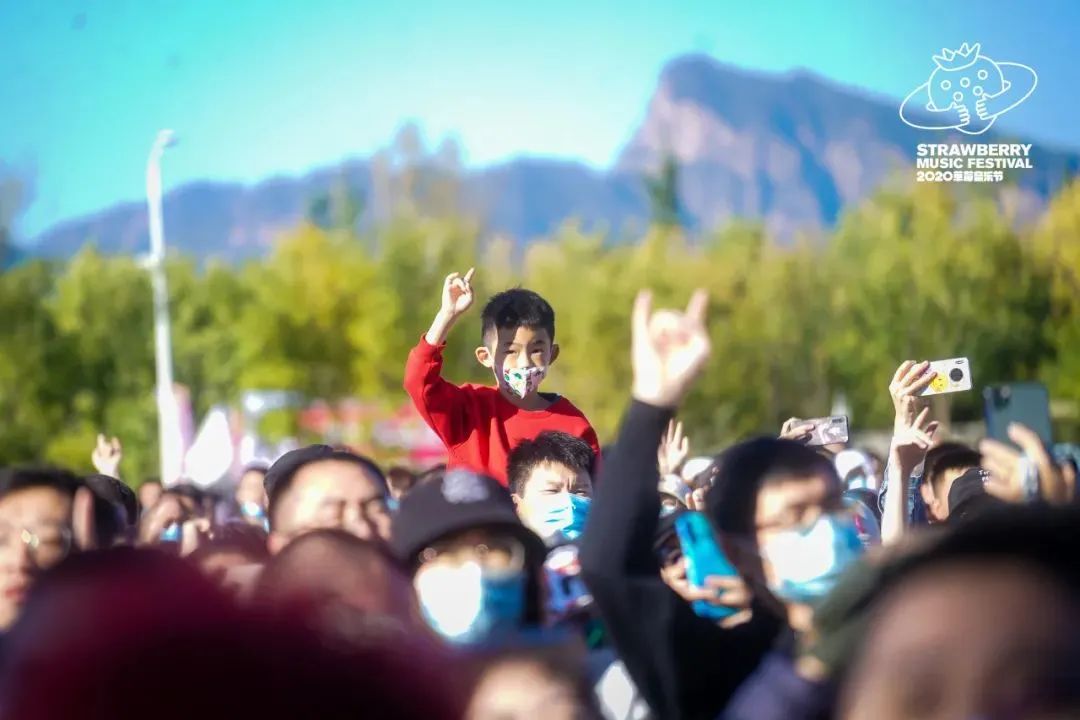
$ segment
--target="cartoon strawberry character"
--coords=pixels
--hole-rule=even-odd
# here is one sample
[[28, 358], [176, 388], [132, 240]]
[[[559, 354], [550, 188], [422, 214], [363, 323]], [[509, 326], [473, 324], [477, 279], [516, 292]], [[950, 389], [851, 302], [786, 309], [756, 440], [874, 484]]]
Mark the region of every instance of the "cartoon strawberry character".
[[970, 135], [978, 135], [990, 128], [997, 117], [1014, 108], [1031, 95], [1037, 84], [1037, 75], [1031, 67], [1015, 62], [998, 62], [981, 53], [981, 45], [964, 43], [957, 50], [943, 49], [941, 54], [932, 56], [935, 66], [928, 80], [908, 94], [900, 106], [900, 119], [911, 127], [922, 129], [955, 129]]
[[994, 117], [981, 117], [975, 105], [986, 96], [995, 96], [1007, 89], [1007, 84], [999, 67], [992, 59], [980, 54], [980, 43], [975, 43], [972, 47], [965, 43], [956, 51], [944, 49], [942, 54], [933, 57], [937, 66], [929, 78], [929, 91], [931, 100], [937, 108], [948, 108], [953, 105], [970, 116], [963, 129], [974, 134], [981, 133], [994, 122]]

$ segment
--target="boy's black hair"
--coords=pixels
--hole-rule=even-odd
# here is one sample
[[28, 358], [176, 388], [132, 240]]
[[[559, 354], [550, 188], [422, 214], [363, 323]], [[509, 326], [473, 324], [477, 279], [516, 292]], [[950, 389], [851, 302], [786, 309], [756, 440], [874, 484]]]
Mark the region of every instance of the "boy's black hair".
[[949, 442], [930, 449], [927, 453], [925, 458], [923, 478], [936, 492], [940, 486], [944, 473], [951, 470], [964, 470], [979, 467], [981, 463], [981, 457], [980, 453], [968, 446], [961, 443]]
[[544, 431], [534, 439], [524, 441], [512, 450], [508, 458], [508, 470], [510, 493], [521, 496], [535, 467], [545, 463], [556, 462], [576, 471], [586, 470], [592, 476], [596, 458], [594, 451], [583, 439], [558, 431]]
[[535, 292], [520, 287], [503, 291], [492, 297], [485, 306], [482, 313], [482, 330], [481, 341], [486, 347], [493, 343], [498, 331], [504, 329], [516, 329], [522, 327], [537, 330], [546, 330], [550, 340], [554, 344], [555, 334], [555, 314], [550, 304]]
[[22, 490], [41, 487], [52, 489], [72, 498], [83, 484], [79, 477], [69, 471], [56, 468], [26, 467], [22, 468], [0, 468], [0, 498]]
[[719, 470], [714, 483], [706, 495], [707, 512], [715, 527], [724, 532], [753, 535], [755, 531], [756, 502], [760, 489], [777, 477], [793, 478], [827, 475], [838, 478], [835, 465], [812, 448], [797, 442], [766, 437], [748, 441], [732, 447], [718, 457]]

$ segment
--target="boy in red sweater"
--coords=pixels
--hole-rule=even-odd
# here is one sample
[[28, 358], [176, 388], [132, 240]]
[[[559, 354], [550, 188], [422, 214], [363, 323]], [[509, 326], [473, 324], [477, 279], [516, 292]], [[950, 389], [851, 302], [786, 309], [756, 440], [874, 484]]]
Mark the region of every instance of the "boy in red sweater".
[[558, 394], [537, 392], [548, 368], [559, 356], [559, 346], [554, 343], [554, 313], [550, 305], [536, 293], [518, 288], [498, 293], [487, 303], [482, 314], [482, 345], [476, 349], [476, 359], [496, 376], [496, 387], [470, 384], [456, 386], [441, 377], [445, 340], [452, 326], [472, 305], [475, 297], [470, 283], [475, 269], [470, 269], [463, 277], [453, 272], [444, 281], [441, 307], [432, 324], [408, 357], [404, 386], [425, 421], [436, 432], [449, 450], [449, 467], [460, 466], [488, 474], [507, 486], [507, 457], [520, 441], [532, 439], [547, 429], [561, 431], [585, 440], [599, 454], [598, 436], [580, 410]]

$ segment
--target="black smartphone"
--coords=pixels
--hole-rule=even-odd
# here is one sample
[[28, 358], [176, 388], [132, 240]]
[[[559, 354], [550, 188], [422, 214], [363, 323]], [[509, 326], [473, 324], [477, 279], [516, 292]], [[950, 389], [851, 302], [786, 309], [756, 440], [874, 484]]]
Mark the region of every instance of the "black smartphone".
[[1019, 423], [1029, 428], [1038, 435], [1047, 448], [1052, 445], [1052, 431], [1049, 404], [1049, 393], [1044, 385], [1034, 382], [1017, 382], [987, 387], [983, 390], [985, 418], [987, 437], [1017, 447], [1008, 436], [1008, 426], [1012, 423]]

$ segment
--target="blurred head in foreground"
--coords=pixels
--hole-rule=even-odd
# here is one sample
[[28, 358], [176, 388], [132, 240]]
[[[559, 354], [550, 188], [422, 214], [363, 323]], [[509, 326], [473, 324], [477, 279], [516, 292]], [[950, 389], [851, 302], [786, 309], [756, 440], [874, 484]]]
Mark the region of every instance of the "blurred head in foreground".
[[462, 710], [455, 691], [445, 682], [444, 668], [431, 667], [426, 656], [398, 637], [392, 646], [331, 646], [299, 624], [239, 610], [212, 583], [183, 561], [155, 551], [118, 549], [73, 556], [42, 579], [24, 616], [8, 638], [7, 667], [0, 690], [4, 716], [26, 720], [77, 718], [88, 720], [166, 720], [311, 717], [341, 719], [358, 717], [442, 718], [459, 717]]
[[1080, 516], [1075, 509], [1054, 510], [1026, 507], [1008, 507], [984, 512], [955, 527], [935, 547], [904, 562], [877, 592], [869, 628], [842, 692], [841, 715], [845, 720], [919, 718], [1000, 718], [1053, 719], [1080, 716], [1080, 564], [1075, 561], [1080, 543]]
[[370, 638], [405, 633], [425, 634], [428, 630], [419, 614], [410, 578], [404, 568], [388, 552], [382, 544], [363, 540], [340, 529], [312, 531], [297, 539], [269, 561], [257, 583], [255, 596], [259, 602], [276, 608], [295, 609], [304, 612], [318, 629], [334, 637], [348, 641], [365, 641]]

